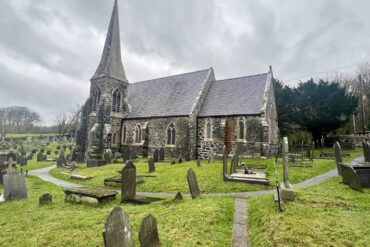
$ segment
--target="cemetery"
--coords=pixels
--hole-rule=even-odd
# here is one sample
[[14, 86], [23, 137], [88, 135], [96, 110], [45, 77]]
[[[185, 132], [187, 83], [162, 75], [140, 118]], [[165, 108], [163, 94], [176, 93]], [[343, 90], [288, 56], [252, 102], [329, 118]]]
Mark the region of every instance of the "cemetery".
[[[294, 16], [280, 6], [267, 8], [271, 3], [222, 3], [218, 1], [203, 3], [159, 1], [154, 4], [110, 0], [87, 3], [83, 1], [36, 2], [6, 1], [0, 4], [1, 22], [5, 39], [0, 39], [0, 72], [6, 83], [1, 83], [0, 130], [0, 246], [27, 246], [181, 247], [196, 246], [269, 247], [322, 246], [355, 247], [370, 246], [370, 130], [370, 61], [339, 67], [335, 70], [325, 70], [326, 66], [343, 59], [341, 37], [326, 41], [340, 57], [328, 53], [330, 64], [322, 54], [325, 42], [320, 36], [333, 35], [327, 26], [334, 27], [339, 21], [326, 22], [322, 13], [329, 19], [334, 11], [342, 18], [346, 12], [343, 3], [321, 9], [319, 23], [314, 23], [311, 15], [299, 15], [302, 20], [309, 18], [310, 23], [291, 21]], [[9, 50], [10, 43], [21, 46], [19, 35], [26, 37], [27, 48]], [[301, 67], [323, 71], [299, 76]], [[342, 22], [350, 26], [358, 24], [351, 13], [351, 18], [343, 18]], [[352, 44], [350, 52], [356, 54], [357, 42], [346, 40], [345, 44]], [[38, 56], [34, 65], [29, 63], [34, 55]], [[30, 79], [27, 86], [16, 84]], [[12, 76], [21, 67], [22, 73]], [[13, 29], [17, 31], [17, 36], [11, 36]], [[272, 70], [271, 61], [278, 64]], [[307, 33], [316, 36], [309, 40]], [[14, 65], [13, 71], [4, 69]], [[344, 68], [348, 73], [339, 73]]]

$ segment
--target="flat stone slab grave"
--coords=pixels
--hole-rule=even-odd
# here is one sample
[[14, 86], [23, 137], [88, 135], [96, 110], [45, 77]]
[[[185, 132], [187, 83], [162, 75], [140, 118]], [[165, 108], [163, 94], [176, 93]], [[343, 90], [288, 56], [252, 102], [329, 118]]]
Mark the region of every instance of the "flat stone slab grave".
[[84, 197], [96, 199], [98, 203], [103, 203], [109, 201], [114, 200], [118, 192], [116, 191], [106, 189], [102, 189], [85, 187], [82, 187], [78, 188], [68, 188], [64, 189], [64, 192], [66, 196], [66, 200], [69, 201], [79, 202], [75, 200], [75, 196], [79, 197], [80, 199]]
[[267, 178], [267, 177], [266, 173], [259, 172], [255, 172], [254, 174], [233, 173], [229, 175], [226, 175], [225, 180], [225, 181], [234, 182], [238, 182], [253, 183], [269, 185], [270, 182], [269, 181]]

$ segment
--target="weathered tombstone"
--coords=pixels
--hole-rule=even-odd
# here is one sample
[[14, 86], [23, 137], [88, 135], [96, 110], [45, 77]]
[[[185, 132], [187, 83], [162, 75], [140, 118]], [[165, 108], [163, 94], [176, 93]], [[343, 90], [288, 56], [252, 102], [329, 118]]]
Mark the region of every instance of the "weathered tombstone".
[[175, 196], [174, 200], [176, 201], [184, 199], [183, 198], [183, 197], [181, 193], [179, 191]]
[[367, 141], [363, 141], [363, 145], [364, 161], [366, 162], [370, 162], [370, 146], [368, 142]]
[[153, 158], [154, 162], [158, 162], [159, 160], [159, 150], [157, 149], [155, 149], [153, 153]]
[[283, 170], [284, 168], [283, 175], [283, 182], [281, 186], [281, 199], [284, 201], [293, 201], [295, 198], [297, 194], [293, 188], [292, 187], [289, 181], [288, 166], [288, 158], [289, 146], [288, 139], [289, 138], [285, 137], [283, 139]]
[[223, 177], [224, 181], [226, 180], [227, 172], [227, 150], [225, 145], [224, 144], [223, 151]]
[[164, 161], [165, 159], [165, 152], [164, 147], [161, 147], [159, 150], [159, 159], [160, 161]]
[[237, 167], [239, 163], [239, 158], [237, 145], [235, 148], [234, 154], [231, 161], [230, 171], [230, 175], [231, 174], [236, 172], [236, 167]]
[[148, 159], [149, 173], [155, 172], [155, 163], [152, 157], [151, 157]]
[[38, 162], [45, 161], [47, 159], [46, 155], [44, 155], [43, 151], [40, 151], [37, 155], [37, 160]]
[[19, 172], [14, 170], [13, 168], [14, 162], [12, 157], [9, 157], [9, 158], [8, 162], [6, 162], [8, 166], [7, 173], [3, 175], [4, 191], [4, 196], [6, 200], [15, 200], [20, 199], [27, 198], [26, 182], [25, 175], [23, 172]]
[[336, 142], [334, 145], [334, 152], [337, 166], [337, 170], [339, 175], [342, 175], [341, 163], [343, 163], [341, 148], [340, 144], [338, 143], [340, 142]]
[[47, 155], [51, 155], [51, 150], [47, 150], [47, 154], [46, 152]]
[[200, 195], [200, 190], [198, 184], [197, 179], [195, 174], [191, 168], [189, 168], [187, 172], [187, 179], [189, 187], [190, 192], [193, 199], [199, 197]]
[[139, 234], [140, 246], [143, 247], [155, 247], [160, 246], [159, 236], [158, 235], [157, 222], [155, 218], [150, 214], [144, 218], [141, 223], [140, 228]]
[[52, 195], [48, 193], [44, 194], [39, 197], [39, 204], [48, 204], [52, 203]]
[[136, 168], [132, 161], [128, 161], [127, 163], [122, 170], [121, 175], [122, 175], [121, 190], [121, 203], [122, 201], [123, 203], [126, 198], [132, 198], [136, 196]]
[[130, 154], [131, 155], [131, 159], [133, 160], [137, 159], [137, 154], [135, 150], [132, 150]]
[[179, 158], [178, 163], [181, 164], [183, 159], [182, 155], [180, 154]]
[[107, 164], [108, 164], [112, 163], [111, 158], [111, 153], [110, 149], [108, 150], [104, 153], [104, 159], [106, 163]]
[[17, 162], [21, 165], [19, 166], [23, 166], [27, 165], [27, 158], [22, 156], [19, 156], [18, 159], [19, 162]]
[[285, 188], [291, 188], [291, 185], [289, 181], [288, 163], [288, 158], [289, 146], [288, 139], [289, 138], [285, 137], [283, 139], [283, 171], [283, 179]]
[[131, 226], [128, 215], [122, 211], [121, 207], [117, 206], [113, 208], [109, 212], [103, 233], [104, 245], [106, 247], [132, 247], [134, 246], [132, 237]]
[[59, 156], [57, 160], [57, 168], [63, 167], [67, 163], [65, 157], [64, 153], [64, 149], [62, 148], [60, 148], [59, 151]]
[[197, 167], [201, 167], [201, 163], [200, 158], [199, 156], [197, 159]]

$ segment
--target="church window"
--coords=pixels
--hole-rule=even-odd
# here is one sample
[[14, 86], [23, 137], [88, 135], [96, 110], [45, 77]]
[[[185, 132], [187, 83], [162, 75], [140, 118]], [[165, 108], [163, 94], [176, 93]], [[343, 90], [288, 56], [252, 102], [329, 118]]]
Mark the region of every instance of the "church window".
[[117, 89], [113, 92], [112, 103], [112, 112], [120, 112], [121, 104], [121, 97], [122, 99], [121, 92]]
[[100, 89], [98, 88], [96, 88], [92, 96], [92, 100], [91, 105], [93, 111], [96, 111], [97, 109], [97, 107], [100, 101]]
[[245, 139], [245, 132], [244, 119], [242, 118], [240, 118], [238, 122], [239, 126], [239, 139]]
[[135, 128], [135, 143], [141, 143], [142, 141], [142, 129], [140, 125], [137, 125]]
[[122, 143], [126, 143], [126, 130], [127, 128], [125, 124], [122, 129]]
[[206, 135], [206, 139], [211, 139], [212, 137], [212, 123], [210, 119], [207, 119], [206, 122], [206, 130], [205, 128]]
[[167, 132], [167, 144], [170, 145], [175, 145], [175, 133], [176, 135], [174, 125], [172, 122], [168, 127]]

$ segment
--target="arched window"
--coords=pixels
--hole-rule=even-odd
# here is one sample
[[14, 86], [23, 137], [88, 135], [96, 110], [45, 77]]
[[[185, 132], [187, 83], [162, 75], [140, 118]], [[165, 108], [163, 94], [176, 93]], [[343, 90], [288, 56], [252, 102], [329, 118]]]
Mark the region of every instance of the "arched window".
[[126, 130], [127, 128], [125, 124], [122, 128], [122, 143], [126, 143]]
[[97, 87], [94, 92], [92, 96], [91, 106], [92, 110], [92, 111], [96, 111], [97, 109], [97, 107], [100, 101], [100, 97], [101, 93], [100, 94], [100, 89]]
[[112, 144], [116, 144], [116, 133], [113, 133]]
[[239, 139], [245, 139], [245, 129], [244, 122], [243, 118], [240, 118], [238, 123], [239, 125]]
[[207, 119], [206, 124], [206, 129], [205, 131], [206, 135], [206, 139], [211, 139], [212, 137], [212, 123], [210, 119]]
[[112, 112], [120, 112], [121, 104], [121, 92], [117, 89], [113, 92], [112, 103]]
[[172, 122], [168, 127], [167, 132], [167, 144], [170, 145], [175, 145], [175, 133], [176, 135], [174, 125]]
[[140, 125], [137, 125], [135, 128], [135, 143], [141, 143], [142, 139], [142, 129]]

